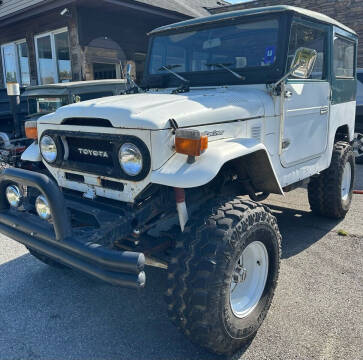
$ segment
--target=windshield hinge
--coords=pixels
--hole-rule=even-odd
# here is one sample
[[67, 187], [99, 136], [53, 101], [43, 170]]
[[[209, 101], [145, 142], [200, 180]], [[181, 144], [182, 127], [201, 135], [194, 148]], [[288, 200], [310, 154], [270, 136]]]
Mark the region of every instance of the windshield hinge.
[[190, 90], [190, 83], [188, 80], [187, 82], [183, 82], [178, 88], [172, 91], [172, 94], [176, 94], [189, 92]]

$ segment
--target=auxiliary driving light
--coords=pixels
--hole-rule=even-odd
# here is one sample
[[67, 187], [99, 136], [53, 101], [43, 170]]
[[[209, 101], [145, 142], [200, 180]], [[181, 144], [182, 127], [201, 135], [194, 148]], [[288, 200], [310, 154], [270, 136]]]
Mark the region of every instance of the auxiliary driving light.
[[7, 200], [11, 206], [16, 208], [20, 206], [22, 202], [22, 194], [18, 186], [14, 185], [11, 185], [6, 188], [6, 196]]
[[51, 213], [49, 205], [47, 200], [44, 195], [39, 195], [36, 199], [35, 203], [35, 207], [38, 214], [40, 218], [41, 218], [44, 220], [49, 220], [51, 217]]

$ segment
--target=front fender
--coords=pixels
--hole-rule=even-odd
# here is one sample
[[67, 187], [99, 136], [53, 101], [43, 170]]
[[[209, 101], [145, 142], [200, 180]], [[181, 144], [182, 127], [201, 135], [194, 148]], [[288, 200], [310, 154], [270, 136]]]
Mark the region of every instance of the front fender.
[[224, 139], [208, 143], [208, 150], [195, 160], [192, 164], [187, 163], [187, 155], [175, 154], [159, 169], [153, 171], [151, 175], [151, 182], [157, 184], [174, 187], [185, 188], [191, 188], [201, 186], [207, 184], [217, 175], [224, 164], [232, 160], [240, 159], [252, 154], [261, 154], [264, 159], [265, 164], [264, 169], [259, 169], [257, 176], [265, 180], [257, 182], [269, 184], [266, 188], [260, 188], [259, 191], [264, 191], [273, 193], [284, 194], [268, 154], [264, 145], [256, 140], [248, 138], [240, 138], [238, 139]]
[[22, 154], [21, 156], [21, 160], [25, 161], [34, 162], [41, 162], [42, 160], [42, 158], [40, 152], [39, 147], [37, 142], [33, 142]]

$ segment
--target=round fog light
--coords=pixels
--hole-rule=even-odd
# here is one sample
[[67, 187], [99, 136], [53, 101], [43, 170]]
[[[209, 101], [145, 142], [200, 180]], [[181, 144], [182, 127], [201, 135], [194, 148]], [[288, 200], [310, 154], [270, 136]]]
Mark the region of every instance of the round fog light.
[[47, 200], [44, 195], [39, 195], [41, 196], [38, 196], [35, 202], [35, 207], [39, 217], [45, 220], [49, 220], [51, 217], [51, 213], [49, 205]]
[[11, 185], [6, 188], [6, 197], [8, 201], [11, 206], [16, 208], [20, 206], [22, 202], [22, 194], [18, 186], [14, 185]]

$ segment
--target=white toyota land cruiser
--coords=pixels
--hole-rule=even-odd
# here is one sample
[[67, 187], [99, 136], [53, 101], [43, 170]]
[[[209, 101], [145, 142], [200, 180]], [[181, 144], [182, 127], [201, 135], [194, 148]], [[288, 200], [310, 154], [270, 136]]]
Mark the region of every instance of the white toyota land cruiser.
[[74, 268], [111, 284], [139, 288], [145, 285], [144, 265], [167, 269], [168, 286], [166, 296], [170, 318], [193, 341], [218, 354], [232, 353], [254, 336], [269, 309], [278, 280], [281, 245], [281, 238], [276, 220], [267, 207], [258, 203], [270, 193], [283, 194], [308, 181], [308, 194], [312, 212], [335, 218], [344, 218], [351, 204], [355, 165], [351, 143], [354, 136], [357, 36], [354, 31], [326, 16], [287, 5], [231, 12], [186, 21], [152, 31], [143, 92], [135, 86], [135, 94], [89, 101], [60, 108], [54, 113], [41, 117], [37, 126], [38, 139], [23, 155], [24, 160], [44, 163], [45, 171], [39, 173], [18, 169], [7, 169], [0, 177], [0, 231], [26, 246], [33, 255], [49, 264]]

